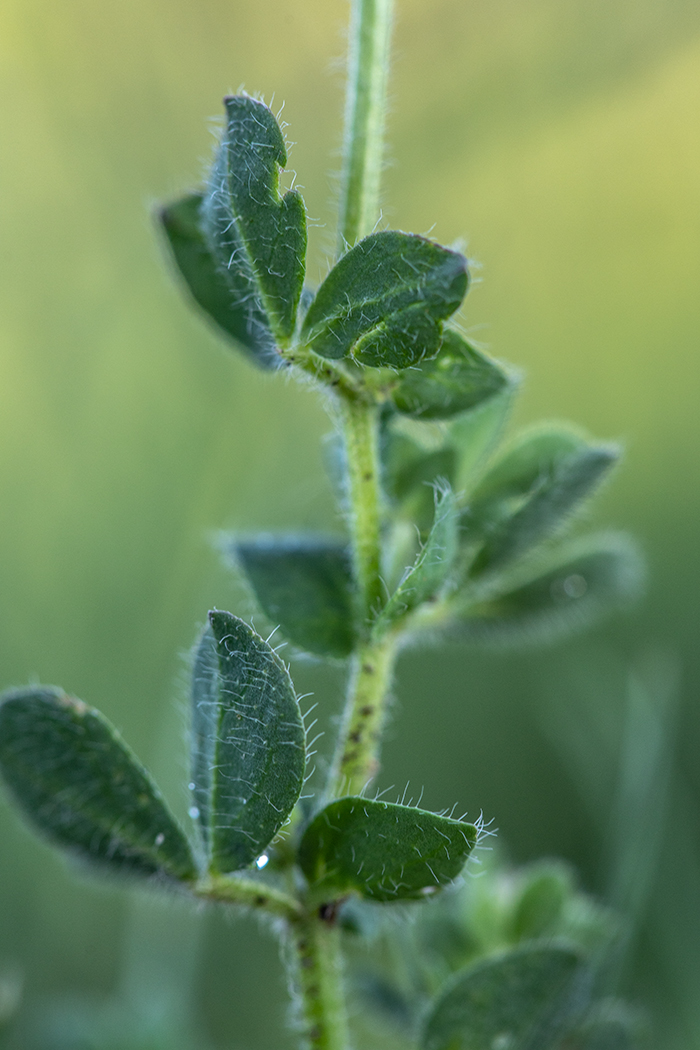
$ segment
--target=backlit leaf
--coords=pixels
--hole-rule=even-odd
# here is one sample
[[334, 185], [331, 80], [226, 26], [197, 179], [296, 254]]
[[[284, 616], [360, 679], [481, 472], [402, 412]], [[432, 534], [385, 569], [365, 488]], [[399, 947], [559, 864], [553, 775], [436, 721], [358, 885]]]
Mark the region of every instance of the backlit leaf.
[[38, 687], [6, 693], [0, 707], [0, 770], [8, 787], [31, 822], [55, 843], [83, 859], [117, 871], [189, 881], [197, 876], [188, 842], [149, 775], [102, 714], [56, 688]]
[[309, 346], [324, 358], [338, 359], [349, 355], [365, 365], [402, 369], [435, 355], [442, 342], [442, 322], [458, 308], [467, 290], [468, 274], [464, 257], [422, 237], [391, 231], [369, 235], [344, 255], [323, 282], [303, 322], [302, 332]]
[[348, 797], [332, 802], [319, 812], [304, 833], [299, 850], [300, 864], [316, 895], [339, 896], [352, 890], [372, 900], [385, 901], [420, 898], [447, 884], [459, 875], [476, 841], [477, 831], [473, 825], [406, 806], [356, 797]]
[[193, 672], [192, 707], [192, 782], [198, 817], [211, 873], [224, 874], [241, 869], [252, 863], [281, 828], [299, 798], [305, 769], [305, 735], [297, 698], [287, 670], [269, 645], [241, 620], [225, 612], [213, 611], [199, 644]]

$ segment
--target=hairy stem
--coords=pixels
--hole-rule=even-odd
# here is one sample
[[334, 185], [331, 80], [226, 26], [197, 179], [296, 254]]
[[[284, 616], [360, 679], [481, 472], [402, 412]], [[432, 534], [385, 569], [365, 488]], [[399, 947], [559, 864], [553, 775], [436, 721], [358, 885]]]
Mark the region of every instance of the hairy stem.
[[359, 794], [377, 772], [382, 731], [386, 715], [386, 700], [391, 681], [396, 649], [394, 638], [385, 636], [381, 641], [367, 644], [354, 654], [345, 710], [328, 787], [328, 795]]
[[353, 0], [348, 61], [348, 82], [346, 102], [341, 207], [339, 230], [339, 254], [373, 230], [379, 217], [379, 198], [382, 164], [393, 0]]
[[341, 397], [342, 417], [347, 465], [347, 496], [356, 578], [358, 584], [361, 620], [366, 627], [382, 605], [384, 596], [381, 575], [381, 493], [379, 459], [378, 407], [359, 400]]
[[262, 909], [270, 914], [293, 920], [301, 914], [302, 908], [296, 899], [283, 892], [259, 882], [249, 879], [230, 876], [218, 876], [212, 875], [200, 880], [194, 888], [195, 895], [205, 899], [247, 906], [256, 909]]
[[342, 983], [342, 962], [340, 948], [340, 931], [334, 923], [326, 922], [317, 913], [307, 914], [293, 923], [291, 929], [294, 940], [297, 970], [297, 980], [301, 998], [303, 1028], [309, 1050], [347, 1050], [349, 1043], [346, 1009]]

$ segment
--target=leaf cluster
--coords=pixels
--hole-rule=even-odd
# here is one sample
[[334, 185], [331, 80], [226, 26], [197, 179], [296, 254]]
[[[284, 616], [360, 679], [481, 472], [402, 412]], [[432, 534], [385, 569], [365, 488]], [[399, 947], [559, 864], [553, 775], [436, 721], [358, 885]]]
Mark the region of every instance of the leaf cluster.
[[367, 1018], [361, 1032], [363, 1046], [414, 1046], [420, 1050], [492, 1050], [493, 1046], [523, 1050], [633, 1050], [645, 1044], [643, 1018], [622, 1003], [600, 997], [598, 963], [619, 932], [619, 922], [611, 912], [579, 891], [570, 871], [562, 862], [544, 861], [513, 872], [488, 863], [480, 878], [467, 880], [416, 914], [412, 922], [400, 924], [373, 908], [350, 903], [343, 912], [358, 1017]]

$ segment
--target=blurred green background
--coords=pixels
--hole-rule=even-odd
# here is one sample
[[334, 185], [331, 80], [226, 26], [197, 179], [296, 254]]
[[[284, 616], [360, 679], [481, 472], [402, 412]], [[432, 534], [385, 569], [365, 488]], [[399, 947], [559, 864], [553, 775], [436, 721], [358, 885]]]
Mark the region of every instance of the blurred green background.
[[[579, 639], [540, 652], [425, 651], [404, 656], [398, 670], [396, 706], [380, 786], [424, 786], [426, 806], [460, 804], [496, 820], [502, 850], [516, 862], [554, 853], [575, 862], [588, 889], [623, 897], [650, 879], [623, 989], [654, 1012], [659, 1048], [700, 1048], [700, 791], [698, 469], [700, 287], [700, 6], [690, 0], [398, 0], [384, 220], [450, 243], [464, 237], [484, 279], [468, 296], [462, 322], [495, 353], [527, 371], [516, 421], [569, 416], [600, 437], [624, 440], [628, 457], [590, 517], [635, 532], [649, 556], [650, 583], [643, 603]], [[284, 105], [293, 165], [313, 219], [309, 276], [323, 276], [333, 240], [334, 171], [339, 143], [346, 3], [323, 0], [119, 0], [4, 0], [0, 14], [0, 683], [54, 682], [103, 709], [156, 772], [173, 804], [183, 814], [185, 656], [210, 605], [245, 612], [244, 593], [221, 568], [211, 540], [219, 528], [340, 527], [322, 468], [320, 441], [329, 424], [310, 392], [261, 375], [225, 350], [185, 305], [170, 275], [152, 221], [152, 205], [197, 183], [211, 154], [223, 94], [242, 86]], [[0, 973], [24, 975], [24, 1006], [8, 1045], [58, 1047], [40, 1032], [47, 1017], [96, 1011], [98, 1025], [147, 1029], [161, 1011], [189, 1048], [188, 1024], [216, 1048], [284, 1047], [285, 986], [274, 943], [255, 925], [80, 877], [28, 833], [3, 801], [0, 807]], [[610, 831], [631, 667], [649, 683], [649, 658], [679, 668], [679, 708], [664, 812], [649, 812], [649, 872], [638, 850], [621, 891], [614, 881], [625, 843]], [[340, 672], [302, 663], [294, 670], [300, 691], [313, 690], [325, 720], [339, 708]], [[664, 796], [664, 769], [648, 790], [657, 801]], [[639, 768], [655, 766], [641, 744]]]

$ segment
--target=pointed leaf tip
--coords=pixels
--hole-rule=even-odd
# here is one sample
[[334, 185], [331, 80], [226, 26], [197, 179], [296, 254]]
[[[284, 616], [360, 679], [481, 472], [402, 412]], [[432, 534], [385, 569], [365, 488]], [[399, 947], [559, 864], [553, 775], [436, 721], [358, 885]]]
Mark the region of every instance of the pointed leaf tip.
[[304, 833], [299, 850], [300, 865], [318, 897], [338, 895], [352, 891], [377, 901], [420, 899], [454, 880], [460, 873], [477, 840], [476, 826], [408, 806], [349, 796], [331, 803], [318, 813]]
[[98, 711], [54, 688], [40, 687], [7, 693], [0, 704], [0, 768], [3, 778], [30, 821], [56, 843], [82, 859], [116, 871], [145, 875], [158, 875], [182, 881], [192, 881], [197, 875], [189, 844], [151, 778], [108, 721]]
[[305, 766], [305, 733], [296, 695], [287, 669], [271, 647], [244, 622], [226, 612], [214, 611], [209, 614], [209, 625], [203, 633], [195, 656], [192, 692], [192, 783], [198, 820], [212, 873], [224, 874], [249, 866], [280, 830], [300, 796]]

